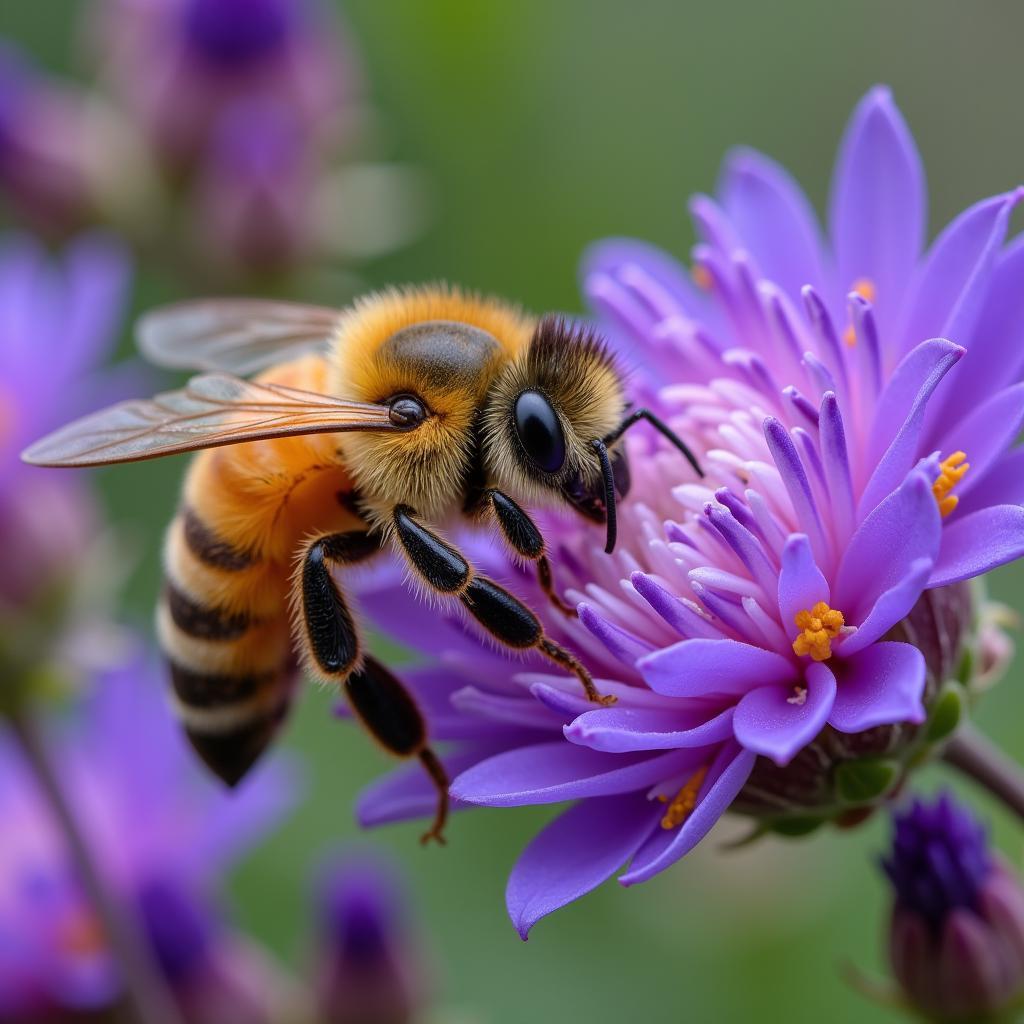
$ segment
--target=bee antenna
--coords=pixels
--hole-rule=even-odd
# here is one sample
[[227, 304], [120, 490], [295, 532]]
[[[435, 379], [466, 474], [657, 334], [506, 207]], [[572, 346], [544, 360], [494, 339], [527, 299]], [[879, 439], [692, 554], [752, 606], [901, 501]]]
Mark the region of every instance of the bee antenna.
[[613, 472], [606, 445], [601, 439], [595, 439], [590, 443], [598, 455], [600, 461], [603, 481], [607, 528], [605, 552], [609, 554], [613, 552], [616, 543], [617, 535], [616, 499], [615, 495]]
[[698, 475], [703, 478], [705, 474], [692, 450], [683, 442], [673, 430], [651, 411], [645, 408], [641, 408], [630, 413], [615, 430], [603, 439], [605, 445], [611, 445], [633, 426], [642, 420], [646, 421], [660, 433], [686, 458]]

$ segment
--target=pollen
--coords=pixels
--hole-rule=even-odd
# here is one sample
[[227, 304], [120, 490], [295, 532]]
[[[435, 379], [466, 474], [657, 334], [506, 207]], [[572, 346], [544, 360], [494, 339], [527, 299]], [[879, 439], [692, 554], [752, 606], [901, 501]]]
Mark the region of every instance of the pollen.
[[683, 824], [695, 808], [699, 791], [707, 774], [707, 766], [702, 766], [690, 777], [670, 803], [664, 796], [659, 799], [669, 804], [661, 821], [661, 827], [666, 830], [670, 830]]
[[713, 279], [709, 270], [701, 264], [694, 264], [691, 270], [691, 277], [698, 288], [704, 291], [711, 291], [713, 286]]
[[[858, 278], [853, 284], [850, 291], [857, 294], [867, 301], [873, 303], [875, 300], [877, 292], [873, 281], [867, 278]], [[849, 347], [855, 347], [857, 338], [854, 324], [850, 323], [843, 335], [843, 341]]]
[[793, 650], [799, 656], [809, 656], [815, 661], [820, 662], [829, 659], [832, 655], [832, 640], [838, 636], [845, 622], [842, 612], [831, 608], [826, 602], [820, 601], [811, 608], [800, 611], [795, 617], [795, 624], [801, 630], [793, 643]]
[[970, 468], [970, 464], [965, 461], [967, 455], [962, 451], [956, 451], [939, 463], [940, 473], [933, 484], [932, 490], [938, 504], [941, 515], [946, 518], [957, 506], [960, 499], [951, 492]]

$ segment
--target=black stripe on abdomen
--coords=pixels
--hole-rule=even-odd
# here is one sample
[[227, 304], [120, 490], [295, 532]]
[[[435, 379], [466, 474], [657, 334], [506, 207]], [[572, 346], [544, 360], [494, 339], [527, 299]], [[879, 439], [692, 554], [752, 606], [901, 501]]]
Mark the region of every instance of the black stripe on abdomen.
[[210, 567], [226, 571], [241, 571], [254, 565], [255, 559], [249, 552], [239, 550], [220, 538], [198, 515], [192, 507], [185, 507], [182, 512], [184, 540], [189, 549], [197, 559]]
[[185, 635], [199, 639], [221, 641], [237, 639], [247, 631], [252, 621], [246, 613], [229, 613], [215, 607], [205, 606], [193, 600], [168, 580], [165, 585], [165, 600], [173, 623]]
[[273, 739], [287, 712], [289, 702], [285, 700], [275, 708], [267, 713], [251, 718], [224, 732], [206, 731], [191, 727], [185, 722], [185, 733], [193, 748], [206, 765], [227, 785], [234, 787], [243, 779]]
[[245, 701], [254, 697], [277, 677], [277, 672], [230, 674], [207, 673], [188, 668], [168, 659], [174, 693], [183, 704], [200, 708], [211, 708]]

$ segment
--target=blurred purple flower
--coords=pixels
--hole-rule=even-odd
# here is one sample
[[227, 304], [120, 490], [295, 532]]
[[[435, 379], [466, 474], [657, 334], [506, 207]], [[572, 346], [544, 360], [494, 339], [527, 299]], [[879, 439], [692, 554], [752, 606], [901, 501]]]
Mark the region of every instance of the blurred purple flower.
[[380, 860], [379, 854], [371, 860], [368, 856], [347, 859], [331, 865], [322, 882], [316, 898], [319, 920], [319, 965], [315, 983], [319, 1018], [326, 1024], [406, 1024], [418, 1018], [426, 998], [422, 965], [413, 946], [406, 895], [397, 869]]
[[333, 11], [318, 0], [104, 0], [96, 12], [93, 33], [113, 91], [123, 105], [132, 110], [165, 158], [179, 166], [190, 166], [203, 159], [224, 115], [239, 101], [272, 100], [288, 108], [296, 118], [306, 146], [316, 139], [334, 138], [345, 129], [358, 89], [359, 72]]
[[[214, 900], [215, 889], [227, 868], [279, 821], [292, 803], [295, 781], [284, 763], [272, 764], [232, 798], [198, 777], [188, 750], [163, 707], [159, 672], [139, 657], [100, 679], [80, 715], [53, 744], [60, 776], [94, 856], [115, 892], [138, 917], [156, 958], [190, 1022], [247, 1024], [265, 1019], [252, 1009], [266, 1002], [266, 991], [256, 1000], [260, 974], [247, 985], [238, 968], [238, 956], [255, 966], [252, 955], [227, 932]], [[62, 839], [14, 743], [0, 735], [0, 805], [5, 837], [0, 853], [0, 1018], [42, 1020], [49, 1011], [107, 1007], [119, 992], [116, 966], [107, 955], [101, 928], [79, 888]], [[232, 1017], [208, 1015], [210, 1000], [237, 1004], [245, 995], [251, 1012]]]
[[909, 809], [895, 817], [892, 851], [882, 864], [893, 886], [894, 900], [890, 938], [890, 956], [893, 970], [911, 1007], [933, 1021], [1013, 1020], [1024, 992], [1024, 891], [1018, 878], [989, 851], [984, 828], [947, 793], [931, 804], [916, 800]]
[[[559, 617], [525, 574], [492, 550], [480, 562], [540, 611], [551, 634], [581, 655], [618, 705], [596, 709], [581, 700], [573, 680], [517, 670], [455, 629], [439, 629], [436, 612], [401, 608], [392, 590], [367, 598], [379, 624], [438, 662], [410, 674], [438, 738], [460, 741], [448, 761], [458, 801], [497, 806], [579, 800], [532, 842], [510, 877], [509, 913], [523, 936], [540, 916], [584, 894], [631, 860], [623, 884], [646, 880], [694, 848], [757, 771], [786, 771], [784, 794], [756, 787], [770, 814], [840, 813], [836, 793], [818, 793], [835, 761], [874, 752], [908, 759], [926, 714], [926, 685], [954, 672], [967, 625], [963, 592], [928, 595], [1024, 554], [1024, 482], [1020, 449], [1011, 449], [1024, 417], [1024, 245], [1002, 246], [1019, 190], [971, 207], [922, 255], [925, 208], [923, 175], [913, 142], [886, 89], [875, 89], [858, 106], [842, 144], [833, 189], [830, 245], [824, 243], [808, 203], [784, 171], [758, 153], [738, 152], [726, 164], [719, 203], [701, 196], [691, 204], [702, 240], [694, 251], [696, 285], [671, 258], [642, 243], [620, 240], [596, 245], [584, 263], [583, 283], [624, 363], [634, 369], [637, 390], [699, 454], [708, 476], [698, 483], [683, 460], [655, 438], [629, 438], [633, 482], [614, 558], [601, 555], [596, 538], [552, 515], [544, 523], [558, 586], [579, 608], [578, 622]], [[426, 785], [407, 773], [375, 785], [361, 804], [364, 822], [424, 813]], [[932, 645], [887, 638], [911, 614], [925, 614]], [[814, 789], [813, 808], [799, 801]]]

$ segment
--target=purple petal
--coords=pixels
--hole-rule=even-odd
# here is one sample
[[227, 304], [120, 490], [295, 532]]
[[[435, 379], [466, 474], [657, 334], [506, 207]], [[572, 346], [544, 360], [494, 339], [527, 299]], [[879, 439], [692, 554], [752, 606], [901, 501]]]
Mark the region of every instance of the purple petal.
[[720, 638], [722, 634], [718, 628], [697, 610], [693, 604], [683, 600], [659, 584], [654, 577], [638, 571], [631, 574], [630, 580], [637, 591], [665, 621], [684, 637]]
[[1024, 507], [1017, 505], [999, 505], [978, 510], [955, 521], [943, 529], [941, 545], [933, 574], [927, 585], [932, 588], [975, 577], [1024, 555]]
[[956, 510], [956, 521], [970, 513], [987, 506], [1007, 504], [1024, 505], [1024, 447], [1018, 447], [998, 460], [986, 475], [961, 501]]
[[909, 569], [907, 575], [892, 587], [881, 594], [855, 632], [842, 640], [837, 652], [844, 657], [848, 657], [861, 650], [881, 637], [894, 625], [907, 615], [919, 598], [926, 586], [933, 567], [933, 560], [926, 558], [914, 560]]
[[887, 88], [875, 87], [862, 99], [851, 119], [842, 141], [834, 177], [830, 208], [830, 230], [837, 257], [840, 288], [844, 294], [860, 277], [872, 280], [877, 290], [876, 308], [883, 335], [892, 329], [894, 316], [902, 301], [922, 247], [926, 217], [926, 189], [922, 165], [910, 133]]
[[[883, 422], [881, 410], [876, 411], [871, 445], [895, 427], [895, 433], [864, 490], [858, 506], [859, 515], [864, 516], [896, 487], [919, 457], [920, 442], [929, 400], [942, 379], [963, 355], [964, 349], [942, 339], [932, 339], [919, 346], [905, 360], [914, 370], [922, 370], [926, 373], [911, 401], [905, 419]], [[902, 384], [910, 384], [910, 372], [901, 378]], [[915, 353], [920, 353], [920, 359], [913, 359]]]
[[814, 739], [825, 725], [836, 695], [836, 681], [834, 675], [824, 664], [812, 663], [805, 670], [806, 686], [799, 695], [792, 686], [777, 685], [761, 687], [745, 695], [736, 706], [734, 729], [737, 741], [746, 749], [770, 758], [781, 766], [788, 764], [799, 751]]
[[587, 797], [619, 794], [645, 788], [700, 761], [702, 752], [687, 750], [649, 757], [607, 754], [561, 741], [537, 744], [503, 752], [473, 766], [454, 779], [450, 791], [453, 797], [468, 803], [496, 806], [516, 806], [557, 802]]
[[616, 753], [661, 749], [689, 748], [714, 744], [729, 738], [732, 734], [733, 709], [729, 709], [708, 720], [706, 714], [623, 707], [613, 707], [587, 711], [562, 730], [571, 742], [597, 750]]
[[921, 723], [926, 717], [922, 701], [926, 671], [924, 658], [920, 651], [909, 644], [896, 642], [881, 642], [873, 645], [847, 659], [839, 657], [833, 661], [838, 684], [836, 696], [828, 723], [842, 733], [856, 733], [877, 726], [904, 722]]
[[697, 805], [684, 823], [677, 830], [658, 829], [637, 853], [628, 872], [618, 879], [624, 885], [630, 885], [647, 880], [682, 857], [700, 842], [726, 810], [746, 782], [756, 758], [754, 753], [731, 743], [724, 745], [711, 767], [698, 795]]
[[722, 204], [764, 276], [777, 283], [794, 300], [799, 299], [801, 286], [809, 284], [819, 289], [823, 282], [820, 234], [814, 213], [806, 197], [790, 175], [778, 164], [754, 150], [738, 149], [731, 153], [726, 162], [718, 189]]
[[901, 333], [904, 351], [926, 338], [940, 336], [962, 343], [970, 338], [987, 293], [993, 264], [1004, 240], [1010, 216], [1022, 193], [1016, 191], [981, 201], [960, 214], [940, 235], [933, 245], [908, 300], [906, 317]]
[[811, 608], [819, 601], [828, 602], [830, 597], [828, 584], [816, 564], [806, 534], [793, 534], [788, 539], [783, 550], [781, 568], [778, 581], [778, 605], [783, 628], [788, 633], [794, 631], [795, 619], [799, 612]]
[[914, 562], [921, 558], [936, 559], [942, 530], [941, 518], [930, 484], [921, 472], [914, 471], [900, 487], [874, 508], [853, 535], [841, 562], [833, 589], [834, 605], [852, 622], [862, 622], [880, 595], [898, 584], [909, 575]]
[[970, 469], [954, 492], [962, 498], [969, 494], [977, 484], [982, 483], [990, 467], [1011, 445], [1020, 433], [1024, 417], [1024, 382], [1002, 390], [983, 401], [964, 420], [949, 427], [938, 447], [944, 457], [960, 449], [967, 454]]
[[597, 638], [616, 659], [630, 668], [641, 658], [652, 651], [652, 645], [606, 619], [596, 609], [583, 602], [578, 608], [579, 621]]
[[835, 393], [826, 391], [821, 400], [819, 420], [821, 451], [835, 525], [837, 544], [842, 547], [854, 530], [855, 501], [853, 494], [852, 476], [843, 419]]
[[506, 891], [506, 903], [511, 920], [521, 938], [526, 941], [530, 930], [539, 919], [588, 893], [610, 877], [639, 847], [656, 826], [662, 810], [639, 793], [582, 801], [559, 816], [536, 836], [525, 849], [510, 874]]
[[669, 696], [707, 698], [718, 696], [730, 697], [745, 693], [754, 686], [788, 682], [798, 677], [798, 672], [794, 663], [774, 652], [733, 640], [692, 639], [683, 641], [641, 659], [637, 666], [648, 685], [657, 692]]

